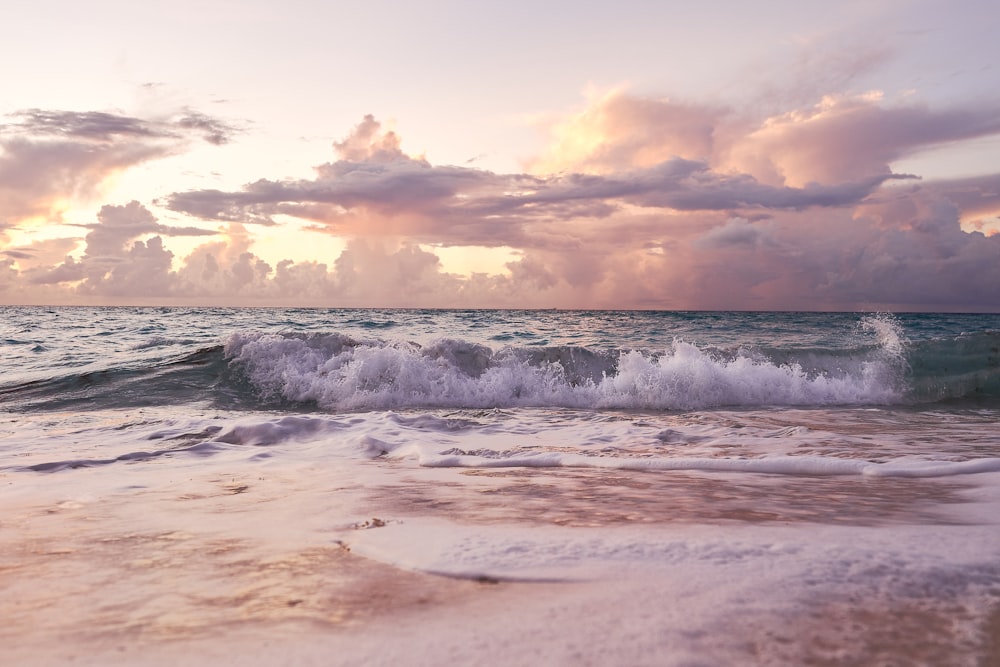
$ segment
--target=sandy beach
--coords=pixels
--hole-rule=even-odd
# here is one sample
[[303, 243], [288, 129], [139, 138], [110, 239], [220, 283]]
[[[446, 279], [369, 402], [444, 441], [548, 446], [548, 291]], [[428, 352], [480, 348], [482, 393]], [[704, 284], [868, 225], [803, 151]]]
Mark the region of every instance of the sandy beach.
[[[1000, 458], [997, 439], [996, 324], [994, 316], [858, 316], [851, 314], [421, 312], [25, 309], [8, 312], [20, 322], [8, 335], [23, 353], [0, 393], [0, 665], [121, 667], [323, 665], [546, 665], [983, 667], [996, 663], [1000, 617]], [[628, 335], [614, 333], [611, 322], [632, 322]]]
[[[868, 570], [884, 568], [883, 584], [853, 583], [859, 568], [845, 569], [843, 587], [819, 587], [811, 598], [801, 573], [824, 571], [823, 549], [806, 549], [793, 534], [766, 534], [801, 522], [818, 522], [837, 532], [819, 537], [834, 561], [840, 540], [860, 540], [937, 515], [933, 539], [947, 539], [947, 507], [962, 500], [962, 485], [938, 482], [932, 489], [910, 480], [807, 479], [773, 493], [766, 480], [740, 487], [713, 476], [632, 472], [566, 471], [556, 476], [517, 469], [505, 471], [450, 471], [418, 484], [402, 469], [391, 484], [363, 489], [319, 483], [327, 471], [271, 477], [238, 472], [110, 491], [111, 477], [95, 470], [75, 500], [51, 486], [23, 487], [5, 479], [5, 516], [0, 528], [0, 634], [2, 663], [24, 665], [420, 665], [617, 664], [650, 665], [995, 665], [1000, 654], [1000, 612], [988, 603], [998, 571], [945, 571], [915, 590], [904, 571], [892, 572], [893, 553], [882, 545], [870, 547]], [[550, 531], [528, 559], [596, 540], [594, 531], [635, 530], [618, 541], [636, 551], [664, 541], [663, 557], [590, 568], [521, 573], [493, 565], [469, 570], [462, 540], [498, 540], [506, 529], [530, 540], [533, 526]], [[802, 571], [772, 572], [767, 560], [792, 559]], [[318, 519], [321, 506], [356, 521]], [[770, 600], [754, 600], [756, 585], [772, 589]], [[442, 553], [455, 566], [440, 568]]]

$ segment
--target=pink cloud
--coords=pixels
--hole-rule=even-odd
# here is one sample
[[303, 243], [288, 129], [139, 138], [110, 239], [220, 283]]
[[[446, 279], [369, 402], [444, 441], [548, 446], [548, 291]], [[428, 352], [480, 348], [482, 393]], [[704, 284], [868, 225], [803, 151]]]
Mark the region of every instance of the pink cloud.
[[632, 96], [617, 90], [601, 96], [592, 96], [586, 109], [552, 124], [548, 129], [552, 138], [549, 146], [542, 155], [529, 161], [528, 166], [532, 173], [543, 175], [566, 172], [605, 174], [642, 167], [651, 167], [675, 158], [694, 161], [708, 161], [715, 151], [717, 129], [732, 112], [709, 106]]
[[[550, 176], [500, 174], [472, 168], [432, 165], [422, 158], [410, 158], [401, 151], [398, 136], [379, 133], [378, 124], [369, 116], [345, 140], [334, 145], [342, 159], [316, 167], [316, 179], [276, 181], [261, 179], [236, 192], [209, 190], [175, 193], [165, 200], [170, 209], [205, 219], [271, 224], [278, 214], [304, 218], [337, 235], [404, 237], [417, 242], [462, 245], [533, 247], [546, 243], [566, 225], [575, 226], [582, 220], [610, 219], [626, 208], [635, 207], [675, 211], [729, 211], [736, 208], [775, 210], [852, 205], [862, 201], [886, 181], [900, 176], [886, 173], [831, 184], [811, 183], [803, 188], [767, 185], [747, 174], [716, 172], [708, 162], [674, 157], [604, 175], [574, 172]], [[625, 162], [635, 146], [631, 143], [612, 153]], [[603, 116], [627, 106], [617, 101]]]
[[[105, 208], [88, 231], [84, 256], [17, 274], [18, 249], [10, 249], [0, 269], [6, 289], [63, 289], [87, 299], [167, 299], [210, 303], [349, 306], [657, 308], [934, 309], [1000, 309], [1000, 237], [962, 231], [963, 216], [994, 214], [999, 207], [1000, 175], [949, 181], [916, 181], [890, 172], [892, 161], [938, 144], [1000, 134], [997, 110], [987, 106], [940, 110], [886, 104], [876, 97], [835, 98], [761, 118], [736, 117], [735, 112], [617, 94], [594, 100], [591, 108], [558, 126], [580, 130], [577, 145], [567, 129], [537, 164], [560, 165], [559, 173], [500, 174], [476, 168], [440, 165], [404, 153], [401, 139], [369, 116], [333, 147], [335, 160], [318, 166], [313, 179], [260, 179], [237, 191], [204, 190], [171, 194], [164, 201], [173, 211], [228, 224], [227, 228], [182, 259], [167, 248], [171, 235], [204, 233], [194, 227], [164, 226], [140, 204]], [[314, 230], [346, 238], [346, 249], [330, 263], [262, 260], [255, 252], [251, 224], [277, 224], [280, 214], [312, 221]], [[431, 245], [510, 247], [520, 255], [502, 274], [463, 276], [448, 274]]]
[[829, 97], [810, 108], [788, 112], [768, 119], [752, 132], [732, 142], [721, 159], [724, 164], [754, 175], [766, 182], [800, 186], [810, 183], [835, 183], [861, 179], [888, 173], [892, 162], [939, 144], [997, 135], [1000, 131], [1000, 110], [994, 106], [934, 110], [920, 106], [883, 106], [876, 97]]
[[32, 109], [14, 114], [10, 123], [0, 125], [0, 216], [10, 222], [39, 216], [58, 217], [67, 200], [86, 200], [99, 195], [103, 184], [114, 174], [146, 162], [180, 152], [195, 135], [212, 144], [223, 144], [237, 130], [223, 121], [187, 109], [164, 118], [147, 119], [104, 112], [81, 112]]

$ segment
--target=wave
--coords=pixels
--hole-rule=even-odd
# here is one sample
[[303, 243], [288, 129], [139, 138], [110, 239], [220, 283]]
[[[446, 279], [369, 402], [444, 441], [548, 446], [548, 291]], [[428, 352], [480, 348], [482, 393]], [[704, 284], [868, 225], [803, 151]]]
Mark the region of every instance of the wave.
[[881, 462], [818, 456], [772, 456], [757, 458], [699, 458], [695, 457], [653, 458], [606, 457], [562, 452], [547, 452], [488, 456], [481, 453], [453, 450], [434, 455], [419, 456], [420, 464], [425, 467], [494, 468], [599, 468], [616, 470], [725, 472], [818, 477], [827, 476], [849, 476], [921, 478], [944, 477], [994, 472], [1000, 472], [1000, 458], [993, 457], [958, 461], [903, 461]]
[[[563, 431], [547, 445], [537, 442], [496, 449], [486, 446], [497, 430], [496, 411], [490, 411], [490, 418], [442, 417], [429, 414], [407, 415], [391, 411], [360, 418], [358, 414], [259, 416], [223, 423], [213, 420], [183, 419], [165, 424], [154, 420], [131, 424], [138, 428], [120, 439], [101, 437], [111, 442], [99, 448], [61, 450], [57, 447], [31, 460], [15, 459], [11, 465], [0, 470], [50, 472], [148, 462], [160, 459], [225, 457], [261, 461], [295, 452], [296, 456], [318, 455], [322, 458], [413, 460], [422, 467], [490, 469], [523, 468], [601, 469], [611, 471], [730, 473], [798, 477], [834, 477], [939, 478], [1000, 472], [1000, 458], [976, 452], [972, 459], [956, 452], [919, 457], [908, 446], [903, 453], [887, 451], [873, 460], [863, 452], [844, 457], [851, 447], [848, 440], [841, 443], [849, 449], [836, 453], [791, 453], [799, 448], [761, 454], [739, 444], [740, 439], [757, 439], [753, 434], [736, 433], [745, 426], [727, 426], [727, 453], [694, 453], [690, 449], [667, 444], [657, 437], [634, 448], [588, 447], [586, 443], [607, 442], [606, 422], [562, 421], [549, 415], [524, 416], [518, 423], [528, 423], [527, 434], [554, 427]], [[507, 417], [501, 418], [504, 444], [514, 434]], [[792, 439], [814, 438], [806, 427], [797, 428], [808, 433], [787, 434]], [[466, 450], [453, 445], [461, 443], [476, 445]]]
[[226, 346], [226, 355], [266, 402], [312, 403], [324, 410], [393, 409], [410, 407], [499, 408], [518, 407], [629, 408], [677, 410], [724, 406], [865, 404], [899, 403], [903, 398], [902, 371], [905, 364], [880, 348], [862, 358], [836, 359], [837, 366], [829, 369], [809, 368], [798, 362], [778, 364], [751, 350], [709, 350], [679, 340], [664, 351], [598, 351], [572, 346], [533, 348], [506, 347], [499, 350], [460, 340], [442, 340], [428, 346], [382, 341], [358, 341], [338, 335], [298, 337], [253, 334], [233, 336]]
[[70, 371], [54, 376], [0, 387], [0, 406], [9, 406], [17, 409], [58, 410], [89, 408], [124, 408], [185, 403], [209, 400], [221, 390], [226, 395], [224, 378], [226, 365], [221, 345], [164, 359], [139, 361]]
[[963, 335], [954, 338], [929, 340], [915, 346], [909, 360], [909, 395], [914, 401], [929, 402], [963, 398], [981, 398], [986, 399], [1000, 397], [1000, 332], [982, 332]]
[[580, 346], [490, 345], [461, 339], [442, 339], [423, 345], [406, 340], [354, 337], [341, 333], [270, 333], [247, 331], [231, 334], [223, 344], [179, 356], [77, 373], [0, 388], [0, 404], [46, 409], [203, 403], [227, 409], [284, 409], [342, 412], [386, 409], [551, 407], [555, 408], [685, 410], [723, 407], [908, 405], [943, 401], [1000, 400], [1000, 331], [908, 342], [893, 317], [866, 317], [844, 347], [711, 347], [679, 339], [660, 349], [615, 349]]
[[410, 342], [375, 339], [360, 340], [341, 334], [286, 334], [240, 333], [229, 337], [224, 352], [234, 372], [244, 378], [262, 400], [274, 403], [313, 404], [321, 409], [337, 411], [373, 409], [553, 407], [611, 409], [684, 410], [715, 407], [857, 405], [905, 404], [977, 396], [1000, 396], [1000, 373], [996, 351], [1000, 335], [995, 333], [909, 344], [893, 318], [874, 317], [861, 320], [860, 329], [867, 339], [848, 349], [806, 349], [710, 348], [679, 340], [663, 350], [598, 350], [574, 346], [494, 348], [470, 341], [443, 339], [425, 346]]

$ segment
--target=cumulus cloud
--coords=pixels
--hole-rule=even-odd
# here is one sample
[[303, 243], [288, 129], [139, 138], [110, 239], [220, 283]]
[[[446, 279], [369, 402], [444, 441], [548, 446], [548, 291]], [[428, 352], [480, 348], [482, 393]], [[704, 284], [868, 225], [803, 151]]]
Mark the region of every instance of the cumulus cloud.
[[343, 141], [333, 143], [335, 150], [340, 159], [345, 162], [352, 163], [364, 162], [376, 164], [385, 164], [400, 161], [407, 161], [412, 160], [401, 151], [401, 138], [393, 131], [382, 131], [381, 123], [375, 119], [373, 115], [368, 114]]
[[123, 206], [104, 205], [97, 215], [98, 220], [96, 224], [81, 225], [91, 230], [85, 237], [87, 258], [115, 257], [119, 255], [123, 247], [131, 240], [143, 235], [153, 233], [166, 236], [203, 236], [216, 235], [215, 231], [192, 227], [181, 227], [161, 225], [147, 208], [135, 200]]
[[639, 167], [651, 167], [671, 158], [699, 161], [708, 161], [715, 151], [717, 126], [732, 112], [722, 108], [628, 95], [623, 90], [614, 90], [603, 95], [591, 94], [584, 110], [550, 123], [548, 130], [553, 137], [543, 154], [528, 162], [531, 173], [542, 174], [573, 172], [606, 174]]
[[932, 194], [943, 196], [952, 201], [965, 212], [979, 214], [996, 212], [1000, 207], [1000, 173], [985, 176], [961, 178], [936, 181], [923, 189]]
[[725, 163], [767, 182], [799, 186], [812, 182], [831, 183], [888, 173], [892, 162], [933, 146], [1000, 134], [1000, 107], [991, 105], [975, 108], [931, 109], [921, 106], [889, 106], [881, 104], [878, 94], [857, 97], [828, 96], [810, 108], [792, 111], [766, 119], [758, 128], [726, 148]]
[[[589, 108], [552, 125], [552, 146], [523, 173], [498, 173], [466, 166], [436, 165], [404, 151], [401, 138], [369, 115], [332, 147], [334, 155], [308, 179], [261, 178], [235, 191], [207, 190], [173, 193], [162, 201], [172, 211], [224, 224], [222, 231], [183, 258], [168, 249], [169, 236], [203, 234], [199, 228], [163, 225], [139, 203], [105, 208], [87, 231], [84, 255], [42, 267], [42, 248], [12, 247], [0, 260], [0, 279], [7, 290], [19, 280], [93, 299], [164, 298], [210, 303], [350, 306], [513, 307], [891, 309], [1000, 309], [1000, 236], [967, 231], [974, 221], [1000, 212], [1000, 174], [940, 182], [891, 172], [894, 161], [934, 146], [1000, 134], [999, 110], [990, 107], [938, 109], [887, 103], [876, 95], [834, 97], [753, 119], [730, 110], [616, 93], [593, 98]], [[256, 253], [253, 224], [279, 225], [283, 215], [308, 221], [314, 231], [344, 237], [346, 249], [325, 261], [264, 260]], [[434, 246], [512, 247], [516, 255], [499, 274], [453, 275], [434, 252]], [[142, 145], [155, 128], [93, 117], [66, 130], [89, 137], [134, 135]], [[30, 269], [19, 269], [30, 253], [36, 261]], [[211, 130], [194, 119], [188, 129]]]
[[[615, 147], [618, 133], [598, 143], [597, 156], [583, 156], [588, 165], [600, 158], [605, 166], [620, 163], [623, 169], [608, 173], [574, 172], [543, 176], [524, 173], [502, 174], [467, 167], [437, 166], [403, 153], [398, 136], [384, 131], [370, 115], [348, 137], [334, 145], [339, 160], [317, 166], [314, 180], [258, 180], [235, 192], [209, 190], [175, 193], [164, 202], [171, 210], [212, 220], [275, 225], [275, 216], [288, 215], [313, 221], [331, 233], [347, 236], [405, 237], [417, 242], [456, 245], [548, 247], [554, 235], [585, 220], [609, 220], [629, 208], [659, 209], [665, 213], [680, 211], [731, 211], [735, 209], [796, 209], [853, 205], [865, 199], [889, 179], [904, 178], [887, 172], [828, 184], [810, 183], [803, 187], [765, 185], [749, 174], [717, 172], [707, 160], [659, 155], [659, 149], [679, 142], [662, 141], [646, 150], [630, 136], [624, 145]], [[668, 105], [665, 112], [656, 114], [656, 101], [646, 101], [636, 113], [631, 104], [614, 97], [600, 118], [617, 129], [636, 118], [669, 124], [682, 116], [674, 135], [683, 135], [696, 113]], [[694, 153], [712, 152], [708, 137]], [[626, 113], [625, 120], [613, 120], [616, 112]]]
[[724, 225], [712, 228], [702, 236], [695, 241], [696, 245], [705, 248], [714, 248], [737, 247], [753, 248], [759, 245], [773, 242], [765, 225], [755, 224], [743, 218], [734, 218], [727, 221]]
[[[78, 294], [88, 295], [126, 296], [140, 293], [146, 296], [166, 296], [172, 294], [172, 273], [173, 253], [164, 247], [161, 236], [213, 235], [217, 232], [193, 228], [179, 228], [159, 224], [150, 211], [134, 200], [123, 206], [105, 205], [98, 214], [98, 223], [83, 226], [91, 230], [85, 237], [85, 252], [79, 260], [67, 254], [60, 264], [44, 268], [26, 265], [23, 270], [26, 279], [33, 284], [50, 284], [77, 283], [74, 288]], [[66, 247], [71, 240], [59, 240], [58, 245]]]
[[56, 302], [152, 303], [193, 301], [223, 304], [283, 304], [364, 306], [374, 303], [403, 307], [420, 301], [440, 308], [455, 304], [456, 295], [463, 295], [465, 305], [474, 305], [498, 290], [498, 281], [481, 277], [469, 282], [443, 271], [438, 256], [411, 242], [382, 239], [353, 239], [333, 263], [280, 261], [275, 267], [253, 252], [253, 238], [245, 227], [234, 222], [182, 259], [166, 247], [163, 236], [204, 234], [203, 230], [163, 226], [145, 206], [133, 201], [125, 206], [104, 206], [86, 237], [82, 256], [65, 255], [54, 261], [58, 253], [72, 251], [79, 239], [58, 239], [5, 250], [0, 256], [0, 288], [8, 299], [17, 296], [26, 303], [41, 297]]

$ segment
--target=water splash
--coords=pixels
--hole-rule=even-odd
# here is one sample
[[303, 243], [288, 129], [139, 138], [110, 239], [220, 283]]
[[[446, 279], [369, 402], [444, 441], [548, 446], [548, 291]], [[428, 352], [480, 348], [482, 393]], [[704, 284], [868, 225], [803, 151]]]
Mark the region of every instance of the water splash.
[[241, 333], [229, 337], [224, 354], [264, 399], [314, 404], [327, 411], [421, 407], [490, 408], [497, 407], [637, 408], [674, 410], [726, 406], [870, 404], [894, 403], [902, 400], [905, 370], [905, 341], [898, 323], [885, 316], [864, 319], [859, 327], [876, 340], [844, 354], [842, 350], [777, 357], [749, 347], [727, 352], [677, 340], [663, 350], [597, 350], [576, 346], [494, 348], [462, 340], [442, 339], [425, 346], [411, 342], [377, 339], [355, 339], [340, 334], [292, 335]]

